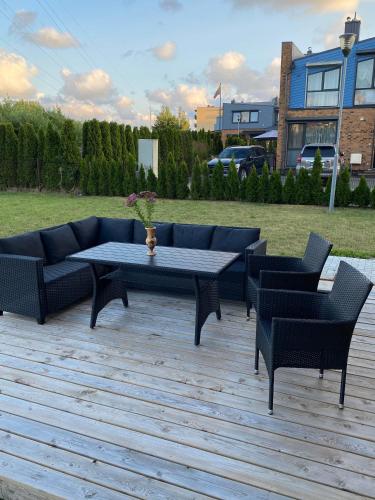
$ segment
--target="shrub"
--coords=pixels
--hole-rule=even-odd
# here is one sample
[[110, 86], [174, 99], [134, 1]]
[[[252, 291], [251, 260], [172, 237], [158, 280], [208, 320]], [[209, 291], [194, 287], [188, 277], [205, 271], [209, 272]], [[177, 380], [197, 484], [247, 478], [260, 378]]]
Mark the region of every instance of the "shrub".
[[188, 185], [189, 181], [188, 170], [186, 162], [182, 160], [180, 164], [177, 168], [177, 174], [176, 197], [179, 199], [185, 199], [188, 197], [189, 193], [189, 189]]
[[235, 164], [234, 160], [232, 159], [229, 164], [228, 173], [226, 180], [225, 187], [226, 192], [225, 193], [225, 198], [229, 200], [237, 200], [239, 197], [239, 182], [238, 173]]
[[125, 135], [126, 141], [123, 141], [126, 143], [126, 147], [127, 153], [133, 156], [133, 158], [136, 158], [136, 151], [134, 143], [133, 133], [130, 125], [126, 125], [125, 130]]
[[296, 183], [296, 202], [299, 204], [309, 204], [311, 201], [311, 186], [310, 177], [308, 172], [305, 168], [301, 168], [297, 176]]
[[48, 190], [55, 191], [61, 189], [61, 141], [59, 133], [50, 121], [48, 125], [46, 133], [43, 163], [42, 181], [44, 187]]
[[225, 195], [225, 185], [224, 170], [222, 162], [219, 160], [213, 170], [212, 179], [212, 195], [213, 199], [218, 200], [223, 200]]
[[211, 194], [211, 180], [209, 170], [209, 166], [208, 168], [207, 162], [202, 162], [201, 167], [201, 195], [202, 199], [209, 199]]
[[110, 191], [113, 196], [120, 196], [123, 194], [124, 180], [124, 168], [120, 160], [112, 160], [111, 165], [111, 176]]
[[94, 160], [96, 161], [98, 172], [98, 183], [97, 194], [102, 196], [106, 196], [110, 194], [110, 163], [104, 158]]
[[271, 175], [269, 187], [268, 202], [271, 203], [277, 204], [282, 202], [282, 186], [281, 177], [279, 171], [275, 170], [274, 170]]
[[176, 198], [176, 166], [174, 158], [171, 152], [168, 154], [167, 171], [167, 198], [172, 199]]
[[167, 168], [165, 164], [160, 162], [159, 167], [157, 183], [157, 194], [162, 198], [166, 198], [167, 196]]
[[124, 178], [124, 184], [123, 191], [125, 196], [137, 192], [136, 163], [135, 157], [131, 154], [129, 154], [127, 163], [125, 167]]
[[0, 188], [6, 189], [8, 187], [16, 186], [17, 182], [17, 154], [18, 140], [12, 123], [0, 124]]
[[99, 167], [98, 163], [100, 162], [100, 158], [96, 158], [94, 157], [89, 159], [88, 163], [89, 167], [87, 186], [87, 193], [90, 195], [95, 195], [99, 194]]
[[95, 118], [88, 123], [87, 130], [86, 153], [88, 157], [93, 158], [101, 158], [103, 155], [101, 131], [99, 122]]
[[155, 174], [152, 169], [153, 168], [149, 168], [147, 174], [147, 190], [152, 192], [156, 192], [157, 190], [158, 180]]
[[375, 187], [374, 187], [371, 193], [371, 197], [370, 204], [373, 209], [375, 209]]
[[[329, 206], [330, 198], [332, 183], [332, 176], [329, 176], [327, 180], [327, 181], [323, 197], [323, 201], [326, 206]], [[335, 206], [337, 203], [337, 190], [336, 188], [335, 199]]]
[[314, 168], [321, 171], [322, 171], [323, 167], [321, 153], [320, 148], [317, 148], [316, 152], [315, 153], [313, 165], [313, 170]]
[[246, 201], [246, 197], [247, 181], [247, 177], [246, 177], [239, 181], [239, 199], [242, 201]]
[[75, 126], [73, 120], [67, 119], [64, 123], [61, 135], [61, 154], [62, 176], [62, 186], [66, 191], [70, 191], [76, 187], [78, 182], [81, 159], [80, 151], [76, 139]]
[[310, 203], [317, 205], [321, 205], [323, 198], [323, 188], [321, 174], [322, 176], [322, 162], [320, 149], [318, 148], [315, 154], [313, 166], [311, 175], [310, 180]]
[[351, 203], [352, 195], [350, 184], [350, 170], [347, 165], [340, 173], [339, 177], [338, 177], [336, 193], [337, 193], [337, 206], [347, 207]]
[[122, 156], [121, 138], [119, 125], [115, 122], [110, 122], [109, 127], [110, 125], [110, 134], [112, 150], [112, 155], [113, 159], [117, 162], [121, 162]]
[[201, 196], [201, 172], [201, 167], [199, 159], [197, 155], [194, 162], [192, 173], [191, 186], [191, 198], [195, 200], [198, 200]]
[[294, 204], [296, 200], [295, 178], [291, 169], [289, 169], [285, 182], [283, 189], [283, 202], [287, 204]]
[[147, 188], [146, 176], [145, 171], [143, 165], [141, 165], [138, 173], [137, 186], [137, 191], [138, 193], [146, 190]]
[[360, 179], [358, 186], [355, 189], [353, 193], [353, 199], [354, 203], [360, 207], [365, 208], [366, 206], [367, 208], [370, 203], [370, 190], [367, 184], [365, 177], [361, 176]]
[[250, 173], [246, 179], [246, 200], [252, 202], [256, 202], [258, 201], [259, 179], [255, 166], [253, 166]]
[[81, 162], [80, 167], [80, 188], [82, 193], [85, 194], [89, 194], [88, 191], [88, 183], [90, 172], [90, 162], [88, 158], [86, 158]]
[[22, 187], [35, 187], [36, 183], [37, 175], [36, 176], [37, 166], [38, 140], [34, 128], [31, 124], [25, 123], [20, 126], [18, 137], [18, 184]]
[[258, 201], [264, 203], [268, 202], [269, 188], [269, 168], [267, 162], [265, 162], [263, 166], [262, 173], [259, 179], [258, 196]]
[[102, 142], [103, 154], [106, 160], [111, 160], [113, 156], [111, 138], [110, 130], [110, 126], [108, 122], [106, 121], [102, 121], [101, 123], [100, 121], [100, 126]]

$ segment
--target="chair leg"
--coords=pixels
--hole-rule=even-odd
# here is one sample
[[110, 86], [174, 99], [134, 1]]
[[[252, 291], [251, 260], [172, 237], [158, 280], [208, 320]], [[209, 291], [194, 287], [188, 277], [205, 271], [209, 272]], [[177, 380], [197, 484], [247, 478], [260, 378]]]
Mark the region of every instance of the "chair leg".
[[324, 370], [322, 367], [319, 372], [319, 379], [323, 379], [324, 374]]
[[41, 325], [45, 324], [45, 317], [40, 317], [38, 319], [37, 317], [37, 322], [40, 326]]
[[0, 316], [3, 316], [3, 312], [4, 311], [0, 310]]
[[342, 370], [341, 383], [340, 390], [339, 409], [343, 409], [344, 407], [345, 388], [346, 382], [346, 377], [347, 369], [346, 367]]
[[255, 350], [255, 360], [254, 369], [254, 373], [256, 376], [259, 372], [259, 350], [257, 347]]
[[250, 319], [250, 312], [252, 307], [252, 303], [248, 298], [246, 302], [247, 314], [247, 318]]
[[269, 382], [269, 397], [268, 414], [271, 415], [273, 414], [273, 406], [274, 386], [274, 371], [272, 370], [270, 375]]

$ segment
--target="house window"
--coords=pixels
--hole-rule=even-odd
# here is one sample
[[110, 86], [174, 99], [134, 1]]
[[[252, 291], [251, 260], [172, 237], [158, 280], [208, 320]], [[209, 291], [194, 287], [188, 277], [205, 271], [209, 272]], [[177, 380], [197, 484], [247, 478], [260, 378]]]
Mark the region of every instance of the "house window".
[[250, 121], [251, 123], [255, 123], [259, 121], [259, 112], [257, 111], [251, 111], [250, 116]]
[[257, 111], [237, 111], [232, 113], [232, 123], [255, 123], [259, 121], [259, 112]]
[[375, 104], [375, 58], [364, 60], [358, 62], [357, 67], [356, 89], [355, 92], [355, 105], [371, 105]]
[[307, 84], [306, 107], [334, 107], [338, 106], [340, 79], [340, 68], [336, 68], [334, 69], [326, 70], [315, 73], [311, 73], [308, 75]]

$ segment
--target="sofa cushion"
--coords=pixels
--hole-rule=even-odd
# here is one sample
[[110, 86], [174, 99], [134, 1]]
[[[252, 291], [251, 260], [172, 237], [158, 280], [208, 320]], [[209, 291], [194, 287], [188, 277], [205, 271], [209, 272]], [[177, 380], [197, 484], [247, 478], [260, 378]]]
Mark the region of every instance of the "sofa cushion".
[[[156, 231], [157, 245], [164, 246], [171, 246], [172, 242], [172, 237], [173, 223], [161, 223], [155, 222], [154, 225], [156, 227]], [[146, 235], [146, 231], [143, 225], [140, 221], [136, 220], [134, 222], [134, 230], [133, 243], [141, 244], [145, 244]]]
[[34, 231], [10, 237], [0, 239], [0, 253], [5, 253], [9, 254], [22, 255], [32, 257], [41, 258], [46, 260], [46, 256], [40, 234], [38, 231]]
[[99, 224], [97, 217], [93, 216], [82, 220], [71, 222], [70, 224], [82, 250], [95, 246], [98, 238], [98, 234]]
[[173, 246], [178, 247], [184, 248], [205, 249], [205, 250], [209, 249], [214, 229], [214, 226], [208, 226], [189, 224], [174, 224], [173, 231]]
[[227, 279], [233, 281], [235, 281], [239, 279], [244, 279], [245, 275], [245, 262], [239, 259], [234, 262], [223, 272], [221, 276], [222, 276], [224, 280]]
[[114, 241], [112, 242], [133, 243], [133, 229], [134, 221], [133, 219], [107, 218], [101, 218], [99, 225], [99, 236], [98, 240], [99, 244]]
[[241, 253], [244, 257], [245, 248], [249, 245], [259, 240], [260, 232], [260, 228], [233, 228], [220, 226], [216, 226], [214, 232], [210, 248], [211, 250], [231, 252]]
[[89, 269], [89, 264], [77, 262], [62, 261], [55, 264], [44, 266], [43, 270], [44, 278], [44, 283], [48, 284], [62, 279], [73, 273], [80, 271]]
[[69, 255], [81, 251], [80, 246], [76, 238], [70, 225], [66, 224], [55, 229], [41, 231], [41, 235], [47, 258], [48, 264], [54, 264], [63, 260]]

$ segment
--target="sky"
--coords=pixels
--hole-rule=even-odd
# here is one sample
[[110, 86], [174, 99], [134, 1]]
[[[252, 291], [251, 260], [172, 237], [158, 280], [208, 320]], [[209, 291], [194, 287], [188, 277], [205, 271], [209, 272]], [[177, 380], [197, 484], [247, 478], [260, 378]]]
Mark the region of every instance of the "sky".
[[168, 105], [174, 112], [181, 108], [192, 118], [196, 106], [219, 105], [212, 97], [221, 81], [223, 100], [255, 101], [268, 100], [278, 95], [281, 42], [292, 40], [304, 53], [310, 46], [315, 53], [338, 45], [338, 36], [343, 32], [345, 18], [356, 13], [362, 20], [361, 40], [375, 35], [375, 0], [0, 0], [0, 98], [28, 99], [37, 100], [47, 107], [59, 106], [66, 115], [79, 120], [94, 118], [102, 120], [114, 120], [137, 125], [149, 124], [163, 105]]

